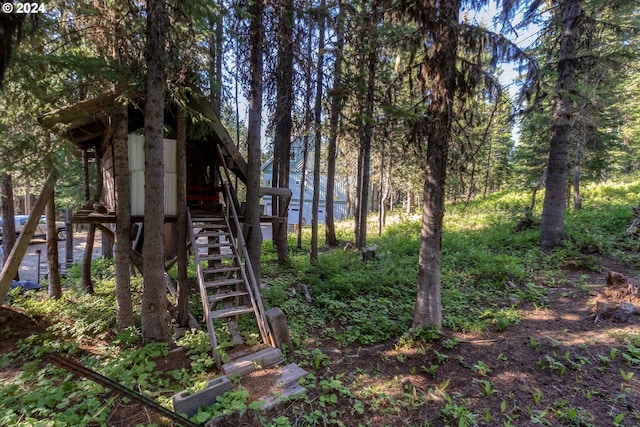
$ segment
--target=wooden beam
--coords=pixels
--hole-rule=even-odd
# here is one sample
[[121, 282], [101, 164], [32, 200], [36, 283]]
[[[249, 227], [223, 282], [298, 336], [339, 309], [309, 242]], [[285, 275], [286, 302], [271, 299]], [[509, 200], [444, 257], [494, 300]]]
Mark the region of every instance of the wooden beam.
[[259, 192], [259, 196], [261, 197], [266, 195], [275, 196], [286, 197], [290, 197], [292, 196], [292, 192], [289, 188], [267, 187], [260, 187]]
[[10, 285], [18, 270], [24, 256], [28, 248], [29, 243], [34, 234], [37, 225], [49, 200], [52, 196], [54, 192], [55, 183], [57, 179], [57, 174], [54, 170], [49, 175], [40, 194], [18, 239], [5, 263], [0, 274], [0, 306], [4, 304], [4, 301], [10, 289]]

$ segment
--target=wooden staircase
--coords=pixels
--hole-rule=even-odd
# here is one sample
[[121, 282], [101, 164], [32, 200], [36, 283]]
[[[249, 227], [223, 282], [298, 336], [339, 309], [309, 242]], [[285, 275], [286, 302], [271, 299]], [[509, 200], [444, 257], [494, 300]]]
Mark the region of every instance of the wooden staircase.
[[[228, 203], [223, 212], [218, 214], [197, 212], [189, 215], [189, 227], [191, 231], [191, 248], [194, 258], [204, 314], [214, 358], [219, 369], [222, 365], [220, 356], [217, 351], [218, 343], [214, 323], [219, 319], [227, 319], [230, 333], [236, 346], [242, 344], [242, 339], [238, 330], [239, 317], [244, 314], [251, 314], [255, 320], [263, 342], [269, 345], [274, 345], [262, 301], [258, 283], [253, 274], [249, 258], [248, 258], [239, 220], [233, 203]], [[228, 186], [225, 191], [230, 192]]]

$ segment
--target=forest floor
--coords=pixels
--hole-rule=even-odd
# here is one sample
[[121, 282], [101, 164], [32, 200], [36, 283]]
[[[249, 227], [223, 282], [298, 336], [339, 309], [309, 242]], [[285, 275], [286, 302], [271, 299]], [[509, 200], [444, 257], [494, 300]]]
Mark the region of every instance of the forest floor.
[[[339, 383], [310, 389], [307, 399], [283, 403], [262, 416], [263, 421], [287, 417], [291, 425], [334, 424], [350, 426], [453, 425], [465, 426], [476, 425], [631, 426], [640, 425], [640, 354], [635, 353], [640, 345], [640, 316], [632, 315], [624, 322], [606, 313], [595, 319], [597, 300], [611, 308], [625, 301], [640, 305], [639, 296], [629, 296], [627, 284], [606, 287], [607, 272], [614, 271], [621, 274], [633, 285], [638, 285], [637, 273], [618, 260], [608, 257], [600, 259], [600, 272], [565, 269], [566, 282], [559, 287], [549, 283], [545, 307], [519, 305], [520, 322], [502, 331], [477, 334], [446, 331], [443, 337], [434, 341], [408, 342], [397, 340], [368, 347], [338, 347], [322, 341], [321, 349], [325, 359], [305, 367], [317, 378], [332, 378]], [[48, 325], [46, 320], [27, 316], [15, 309], [5, 306], [0, 311], [0, 354], [14, 350], [19, 340], [34, 334], [44, 334]], [[125, 426], [163, 422], [146, 408], [123, 401], [113, 413], [109, 425]], [[180, 352], [171, 352], [171, 360], [167, 359], [155, 368], [167, 371], [191, 364], [189, 357]], [[21, 361], [0, 368], [0, 383], [16, 377], [22, 369]], [[237, 417], [226, 425], [255, 425], [255, 415], [253, 424]], [[259, 382], [247, 386], [252, 397]], [[102, 346], [96, 342], [95, 348], [86, 351], [94, 351]], [[354, 407], [354, 398], [361, 403]], [[308, 348], [317, 347], [312, 341]]]

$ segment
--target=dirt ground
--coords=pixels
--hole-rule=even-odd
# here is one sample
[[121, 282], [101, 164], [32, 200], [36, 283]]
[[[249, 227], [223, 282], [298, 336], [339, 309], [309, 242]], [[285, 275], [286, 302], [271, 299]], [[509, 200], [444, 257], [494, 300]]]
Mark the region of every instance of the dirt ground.
[[[368, 347], [341, 348], [324, 344], [321, 350], [332, 359], [330, 364], [316, 369], [305, 367], [319, 377], [339, 378], [365, 406], [364, 414], [355, 413], [346, 399], [340, 399], [333, 410], [343, 414], [339, 419], [347, 426], [369, 425], [380, 426], [428, 425], [433, 426], [458, 425], [458, 422], [444, 421], [442, 412], [446, 405], [468, 409], [476, 413], [479, 425], [552, 426], [578, 425], [611, 426], [616, 414], [624, 414], [623, 426], [640, 426], [640, 373], [637, 365], [630, 365], [622, 356], [625, 346], [622, 337], [632, 335], [640, 340], [640, 316], [632, 315], [624, 322], [606, 311], [596, 318], [596, 301], [611, 307], [628, 300], [640, 307], [640, 299], [629, 295], [627, 284], [638, 285], [634, 271], [614, 259], [602, 259], [602, 272], [565, 269], [566, 281], [561, 285], [548, 284], [549, 301], [546, 307], [520, 306], [521, 322], [505, 331], [479, 334], [446, 332], [446, 339], [458, 341], [453, 348], [447, 347], [444, 339], [419, 346], [404, 346], [395, 341]], [[31, 318], [12, 308], [4, 307], [0, 309], [0, 319], [12, 332], [0, 337], [0, 352], [12, 351], [18, 339], [43, 332], [47, 325], [44, 319]], [[127, 402], [114, 412], [109, 426], [128, 426], [159, 420], [145, 408]], [[267, 413], [268, 417], [287, 416], [291, 420], [300, 419], [302, 412], [317, 410], [318, 397], [312, 389], [308, 402], [283, 404]], [[158, 369], [168, 370], [189, 366], [190, 362], [184, 352], [176, 351], [158, 365]], [[628, 283], [611, 287], [605, 286], [608, 271], [620, 272]], [[0, 381], [13, 377], [21, 366], [0, 367]], [[248, 384], [249, 392], [255, 397], [261, 384]], [[408, 404], [411, 396], [421, 397], [420, 404], [415, 406]], [[621, 378], [622, 372], [635, 374], [630, 378]], [[490, 421], [482, 421], [482, 414], [490, 414]], [[612, 357], [612, 348], [618, 348], [617, 357]], [[589, 283], [588, 287], [577, 288], [579, 283]], [[233, 425], [247, 425], [239, 420]]]

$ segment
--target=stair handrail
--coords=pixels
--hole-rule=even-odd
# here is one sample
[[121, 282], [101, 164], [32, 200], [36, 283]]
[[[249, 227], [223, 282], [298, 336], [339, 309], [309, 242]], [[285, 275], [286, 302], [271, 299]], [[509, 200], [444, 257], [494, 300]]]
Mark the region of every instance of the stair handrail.
[[[268, 324], [265, 320], [267, 318], [262, 301], [261, 294], [256, 277], [253, 270], [240, 224], [231, 189], [231, 179], [222, 153], [218, 145], [217, 149], [224, 173], [226, 181], [222, 183], [225, 190], [223, 194], [225, 198], [227, 207], [225, 218], [229, 226], [229, 217], [233, 218], [236, 234], [236, 238], [241, 249], [244, 260], [245, 273], [248, 277], [249, 284], [251, 288], [250, 292], [255, 295], [253, 298], [257, 306], [259, 315], [258, 326], [265, 342], [270, 342], [273, 346], [275, 343]], [[239, 265], [242, 265], [241, 260], [237, 254]]]
[[221, 368], [221, 360], [220, 356], [216, 351], [217, 343], [210, 330], [209, 329], [212, 324], [212, 320], [210, 318], [210, 311], [208, 307], [208, 299], [206, 291], [203, 285], [204, 279], [204, 274], [202, 270], [202, 267], [196, 242], [196, 238], [193, 229], [193, 224], [191, 214], [189, 209], [187, 209], [187, 227], [191, 243], [189, 246], [194, 258], [194, 262], [196, 269], [196, 273], [198, 280], [198, 286], [205, 316], [205, 322], [207, 326], [208, 333], [213, 356], [217, 367]]

